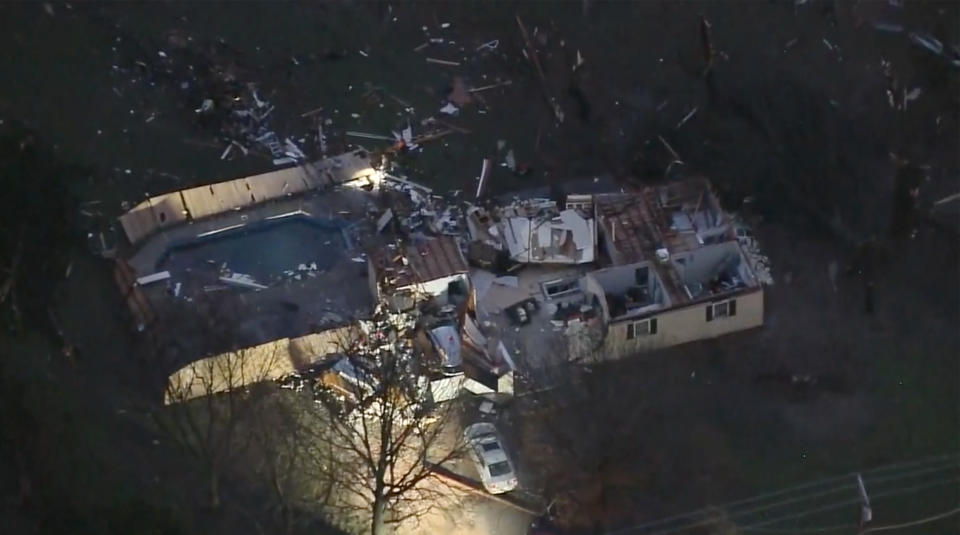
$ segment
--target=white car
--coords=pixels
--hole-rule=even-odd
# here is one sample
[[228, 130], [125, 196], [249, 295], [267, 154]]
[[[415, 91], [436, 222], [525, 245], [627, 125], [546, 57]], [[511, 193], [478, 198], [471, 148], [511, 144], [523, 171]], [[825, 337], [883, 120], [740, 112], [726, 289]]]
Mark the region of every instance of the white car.
[[492, 494], [499, 494], [511, 491], [516, 488], [518, 483], [514, 469], [503, 447], [494, 425], [486, 422], [479, 422], [466, 427], [464, 434], [467, 445], [468, 453], [476, 465], [485, 489]]

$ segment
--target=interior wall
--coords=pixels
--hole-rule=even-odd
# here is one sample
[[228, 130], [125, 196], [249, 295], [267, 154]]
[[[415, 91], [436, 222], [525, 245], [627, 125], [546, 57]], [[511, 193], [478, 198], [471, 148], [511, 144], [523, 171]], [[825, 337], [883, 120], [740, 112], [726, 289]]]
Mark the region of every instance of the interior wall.
[[702, 246], [693, 251], [674, 254], [671, 259], [685, 284], [706, 282], [715, 272], [719, 264], [729, 255], [735, 255], [740, 258], [739, 250], [735, 242], [730, 241], [722, 243]]

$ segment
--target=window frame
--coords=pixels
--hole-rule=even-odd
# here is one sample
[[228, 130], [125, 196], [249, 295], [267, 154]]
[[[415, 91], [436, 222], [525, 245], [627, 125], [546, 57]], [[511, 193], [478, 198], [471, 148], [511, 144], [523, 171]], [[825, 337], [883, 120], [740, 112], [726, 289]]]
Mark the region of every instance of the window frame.
[[[658, 334], [658, 322], [656, 316], [639, 320], [627, 322], [626, 329], [626, 339], [629, 340], [639, 339]], [[638, 332], [636, 326], [640, 324], [646, 324], [647, 326], [645, 332]]]
[[[710, 322], [724, 319], [728, 319], [737, 315], [737, 307], [736, 298], [732, 298], [716, 302], [709, 303], [706, 308], [706, 321]], [[722, 315], [717, 313], [721, 306], [725, 312]]]
[[[552, 299], [580, 291], [579, 279], [575, 278], [562, 278], [541, 283], [541, 288], [544, 295], [548, 299]], [[557, 286], [569, 286], [568, 288], [562, 291], [552, 294], [548, 291], [548, 287], [555, 287]]]

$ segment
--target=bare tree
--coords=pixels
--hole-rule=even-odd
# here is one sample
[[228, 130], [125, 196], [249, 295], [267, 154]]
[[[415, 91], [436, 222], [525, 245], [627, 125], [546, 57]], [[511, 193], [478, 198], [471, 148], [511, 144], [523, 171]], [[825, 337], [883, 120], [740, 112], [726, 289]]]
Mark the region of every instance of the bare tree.
[[384, 534], [387, 525], [424, 514], [435, 502], [433, 493], [424, 482], [431, 474], [431, 465], [444, 465], [459, 455], [462, 449], [458, 433], [448, 433], [447, 424], [456, 410], [453, 401], [439, 406], [433, 403], [428, 382], [419, 374], [418, 359], [412, 339], [414, 325], [410, 316], [392, 313], [380, 306], [366, 324], [363, 333], [344, 344], [344, 357], [314, 384], [313, 394], [326, 424], [313, 427], [317, 441], [331, 445], [337, 453], [335, 473], [338, 486], [353, 498], [345, 507], [361, 510], [369, 516], [370, 532], [374, 535]]
[[246, 438], [240, 434], [242, 422], [250, 417], [265, 388], [253, 388], [252, 385], [275, 379], [292, 371], [284, 340], [250, 348], [233, 350], [189, 364], [169, 377], [165, 391], [165, 399], [167, 406], [153, 413], [154, 420], [167, 436], [196, 459], [200, 464], [207, 483], [209, 505], [215, 508], [220, 506], [220, 480], [224, 469], [246, 445]]
[[604, 345], [588, 350], [586, 345], [568, 341], [551, 349], [556, 353], [573, 352], [566, 363], [532, 371], [522, 378], [525, 390], [511, 411], [523, 437], [522, 443], [529, 469], [542, 477], [539, 485], [545, 496], [556, 502], [558, 522], [577, 529], [591, 528], [600, 534], [610, 527], [607, 523], [630, 514], [635, 505], [628, 498], [634, 490], [646, 486], [642, 476], [628, 469], [634, 465], [639, 445], [630, 439], [643, 435], [638, 426], [647, 407], [643, 404], [626, 402], [637, 397], [630, 392], [643, 388], [644, 377], [631, 373], [625, 378], [624, 369], [604, 370], [618, 364], [595, 365], [603, 360]]

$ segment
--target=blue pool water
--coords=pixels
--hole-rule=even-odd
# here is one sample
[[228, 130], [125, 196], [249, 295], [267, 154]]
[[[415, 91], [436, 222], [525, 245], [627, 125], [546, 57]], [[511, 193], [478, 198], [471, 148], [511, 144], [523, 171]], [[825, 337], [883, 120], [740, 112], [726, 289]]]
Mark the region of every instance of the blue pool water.
[[345, 223], [337, 220], [318, 221], [301, 217], [295, 217], [278, 221], [264, 222], [183, 243], [172, 245], [158, 262], [157, 269], [180, 273], [188, 270], [209, 269], [214, 266], [218, 268], [224, 264], [233, 272], [249, 274], [262, 283], [268, 283], [289, 270], [296, 270], [299, 264], [310, 265], [314, 263], [319, 271], [327, 270], [344, 256], [347, 244], [344, 232]]

